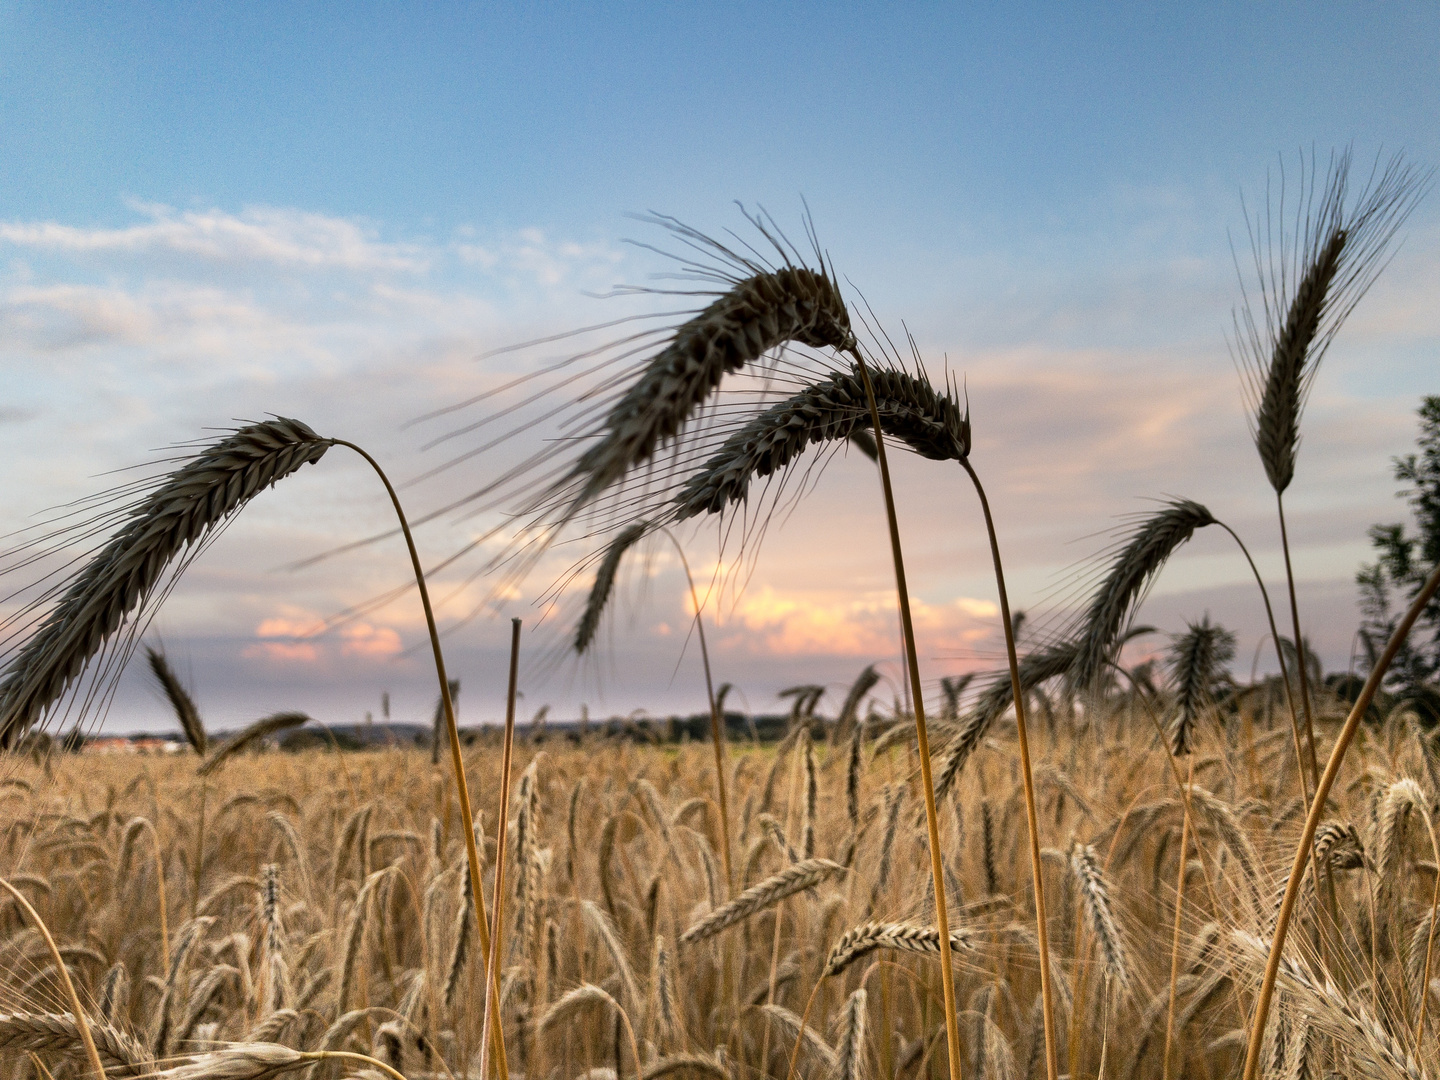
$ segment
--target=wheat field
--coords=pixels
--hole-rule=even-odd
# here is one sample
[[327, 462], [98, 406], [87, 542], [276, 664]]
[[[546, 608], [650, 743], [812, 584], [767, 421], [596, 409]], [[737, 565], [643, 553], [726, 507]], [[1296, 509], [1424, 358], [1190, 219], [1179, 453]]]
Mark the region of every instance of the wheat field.
[[[934, 919], [911, 718], [874, 715], [848, 732], [816, 721], [778, 747], [731, 743], [728, 760], [736, 831], [735, 883], [724, 882], [710, 750], [700, 743], [662, 748], [595, 736], [517, 745], [503, 916], [501, 1014], [511, 1076], [785, 1076], [798, 1041], [796, 1075], [879, 1079], [945, 1076], [945, 1044], [933, 930]], [[11, 764], [0, 784], [0, 868], [48, 926], [98, 1032], [102, 1056], [111, 1075], [265, 1075], [300, 1066], [353, 1075], [354, 1064], [286, 1057], [272, 1047], [367, 1054], [407, 1076], [472, 1076], [478, 1062], [483, 975], [452, 781], [418, 750], [325, 752], [240, 754], [204, 778], [194, 756], [52, 756]], [[1171, 1076], [1219, 1077], [1238, 1071], [1251, 999], [1304, 808], [1287, 727], [1268, 684], [1230, 716], [1212, 712], [1195, 736], [1191, 817], [1151, 715], [1167, 698], [1117, 694], [1103, 720], [1036, 693], [1035, 760], [1063, 1070], [1073, 1076], [1161, 1077], [1167, 1026], [1172, 1027]], [[1421, 1076], [1414, 1059], [1433, 1058], [1435, 1002], [1415, 1042], [1436, 874], [1429, 808], [1436, 802], [1437, 749], [1407, 715], [1361, 735], [1332, 803], [1321, 901], [1306, 893], [1295, 947], [1324, 954], [1343, 987], [1283, 979], [1265, 1050], [1265, 1075]], [[945, 796], [941, 818], [965, 1076], [1043, 1076], [1037, 957], [1012, 730], [996, 727]], [[0, 906], [0, 1055], [7, 1078], [77, 1075], [86, 1064], [48, 949], [13, 901]], [[499, 745], [477, 745], [466, 754], [491, 889]], [[1187, 879], [1174, 1021], [1167, 1003], [1180, 862]], [[1322, 700], [1317, 721], [1326, 744], [1345, 703]], [[1331, 884], [1338, 921], [1317, 932]]]

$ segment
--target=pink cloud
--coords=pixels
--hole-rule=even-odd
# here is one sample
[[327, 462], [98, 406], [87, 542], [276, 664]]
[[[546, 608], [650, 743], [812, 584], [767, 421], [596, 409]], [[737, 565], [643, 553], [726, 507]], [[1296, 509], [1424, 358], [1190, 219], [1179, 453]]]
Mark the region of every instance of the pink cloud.
[[398, 632], [388, 627], [375, 627], [365, 623], [358, 623], [345, 628], [340, 634], [346, 643], [342, 646], [342, 654], [366, 657], [381, 657], [395, 655], [402, 651], [403, 645]]

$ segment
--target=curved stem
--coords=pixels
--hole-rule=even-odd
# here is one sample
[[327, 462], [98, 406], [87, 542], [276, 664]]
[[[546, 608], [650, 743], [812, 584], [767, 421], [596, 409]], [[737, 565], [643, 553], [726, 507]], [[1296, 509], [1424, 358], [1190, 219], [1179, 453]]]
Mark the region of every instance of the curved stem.
[[406, 1080], [405, 1076], [384, 1062], [370, 1056], [358, 1053], [346, 1051], [323, 1050], [319, 1051], [302, 1052], [302, 1058], [310, 1061], [345, 1060], [363, 1063], [372, 1068], [378, 1069], [394, 1080]]
[[44, 939], [70, 1002], [76, 1024], [92, 1066], [95, 1070], [97, 1080], [106, 1080], [106, 1075], [95, 1044], [78, 995], [59, 950], [47, 926], [23, 894], [6, 879], [0, 877], [0, 887], [7, 891], [28, 916]]
[[[474, 834], [474, 815], [470, 801], [453, 702], [449, 692], [448, 679], [425, 577], [409, 525], [396, 491], [378, 461], [360, 446], [345, 440], [335, 440], [334, 445], [346, 447], [356, 452], [371, 465], [386, 489], [398, 518], [411, 560], [430, 638], [450, 745], [452, 766], [456, 778], [458, 799], [460, 803], [468, 864], [482, 951], [489, 953], [489, 933], [478, 854]], [[508, 1070], [501, 1027], [497, 1023], [493, 1030], [497, 1067], [501, 1080], [508, 1080]], [[498, 992], [495, 996], [495, 1006], [498, 1010]]]
[[[1277, 491], [1277, 504], [1292, 620], [1300, 696], [1305, 722], [1308, 752], [1308, 762], [1313, 785], [1318, 785], [1318, 771], [1311, 703], [1309, 691], [1307, 666], [1298, 613], [1298, 609], [1282, 495]], [[1281, 664], [1283, 670], [1284, 660], [1282, 655]]]
[[1260, 988], [1247, 1051], [1243, 1080], [1255, 1080], [1258, 1073], [1261, 1042], [1278, 975], [1283, 948], [1304, 868], [1330, 791], [1334, 784], [1345, 755], [1386, 672], [1421, 612], [1440, 586], [1440, 564], [1437, 564], [1416, 596], [1369, 675], [1336, 741], [1325, 770], [1318, 783], [1283, 897], [1267, 964]]
[[1057, 1080], [1058, 1066], [1054, 1032], [1053, 998], [1042, 865], [1038, 834], [1038, 825], [1024, 704], [1024, 695], [1020, 682], [1013, 628], [999, 547], [989, 504], [980, 479], [966, 457], [960, 461], [972, 481], [982, 507], [993, 560], [1010, 672], [1016, 720], [1029, 834], [1033, 889], [1035, 895], [1037, 932], [1046, 1046], [1047, 1072], [1048, 1080]]
[[[961, 1080], [960, 1048], [944, 877], [928, 737], [915, 641], [892, 487], [876, 398], [868, 368], [857, 349], [854, 354], [865, 389], [873, 427], [888, 523], [916, 728], [927, 823], [939, 943], [950, 1080]], [[1048, 988], [1048, 970], [1041, 973]], [[1050, 1080], [1055, 1080], [1052, 1055]]]
[[722, 851], [728, 898], [733, 894], [734, 884], [732, 868], [731, 836], [724, 762], [724, 730], [715, 695], [701, 608], [693, 577], [683, 548], [669, 529], [661, 528], [676, 549], [686, 575], [695, 613], [695, 620], [702, 657], [710, 714], [712, 740], [714, 752], [717, 788], [723, 838]]
[[[1231, 535], [1244, 555], [1260, 590], [1265, 608], [1272, 641], [1275, 648], [1291, 722], [1297, 772], [1300, 777], [1305, 804], [1309, 805], [1313, 796], [1314, 785], [1318, 779], [1315, 773], [1315, 754], [1312, 731], [1310, 735], [1310, 751], [1308, 763], [1310, 776], [1306, 775], [1307, 762], [1302, 748], [1298, 716], [1287, 665], [1284, 657], [1268, 591], [1247, 546], [1235, 531], [1223, 521], [1217, 521], [1221, 528]], [[1323, 897], [1329, 924], [1339, 927], [1338, 908], [1332, 879], [1327, 868], [1324, 878], [1325, 889], [1321, 889], [1321, 873], [1312, 852], [1311, 871], [1318, 899]], [[1324, 919], [1319, 921], [1319, 942], [1326, 969], [1330, 968], [1327, 941], [1330, 932]], [[1307, 728], [1309, 723], [1307, 694]]]
[[[1287, 665], [1284, 657], [1268, 591], [1247, 546], [1235, 531], [1225, 522], [1217, 520], [1216, 524], [1232, 536], [1245, 557], [1260, 590], [1266, 613], [1272, 641], [1275, 649], [1292, 726], [1297, 771], [1301, 777], [1302, 790], [1306, 803], [1310, 802], [1316, 777], [1314, 771], [1313, 741], [1311, 747], [1311, 757], [1307, 763], [1301, 742], [1298, 714]], [[1307, 778], [1307, 764], [1312, 771]]]

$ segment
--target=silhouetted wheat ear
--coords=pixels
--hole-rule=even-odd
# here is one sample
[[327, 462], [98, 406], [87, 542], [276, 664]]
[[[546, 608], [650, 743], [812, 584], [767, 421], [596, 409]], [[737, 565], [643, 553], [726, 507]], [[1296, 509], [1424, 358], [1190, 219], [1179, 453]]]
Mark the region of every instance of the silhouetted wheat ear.
[[[769, 408], [735, 431], [675, 497], [677, 519], [683, 520], [704, 513], [719, 513], [732, 504], [746, 500], [751, 477], [766, 477], [786, 467], [810, 444], [850, 438], [855, 432], [870, 428], [872, 422], [862, 379], [857, 369], [841, 372]], [[970, 421], [954, 398], [935, 389], [925, 377], [893, 369], [872, 367], [871, 373], [883, 433], [901, 441], [922, 456], [937, 460], [962, 460], [970, 451]]]
[[209, 447], [167, 477], [135, 503], [125, 516], [125, 525], [70, 580], [58, 603], [11, 661], [0, 684], [0, 742], [9, 745], [56, 702], [129, 615], [146, 602], [173, 561], [266, 488], [305, 465], [319, 460], [332, 444], [299, 421], [279, 418], [242, 428]]
[[[992, 682], [963, 720], [959, 731], [942, 753], [940, 768], [935, 778], [935, 796], [938, 802], [948, 793], [974, 750], [978, 747], [993, 723], [1013, 702], [1013, 685], [1008, 673], [1000, 673]], [[1022, 693], [1050, 680], [1071, 671], [1079, 651], [1078, 642], [1060, 642], [1028, 654], [1017, 663]]]
[[1207, 508], [1190, 500], [1175, 500], [1166, 504], [1163, 509], [1141, 520], [1111, 560], [1107, 574], [1089, 604], [1076, 637], [1079, 648], [1071, 673], [1072, 683], [1081, 688], [1091, 688], [1099, 678], [1128, 619], [1171, 554], [1199, 528], [1214, 524], [1216, 520]]
[[187, 742], [196, 753], [203, 758], [207, 750], [207, 737], [196, 705], [188, 692], [170, 667], [163, 651], [152, 647], [146, 647], [147, 660], [156, 679], [174, 710]]
[[788, 266], [741, 280], [692, 319], [679, 327], [667, 346], [659, 352], [606, 416], [601, 441], [584, 453], [565, 482], [581, 484], [566, 516], [572, 515], [674, 437], [724, 378], [789, 342], [848, 353], [857, 347], [847, 308], [828, 271]]
[[626, 552], [645, 536], [649, 525], [645, 522], [636, 522], [618, 533], [607, 546], [599, 566], [574, 638], [574, 649], [577, 654], [584, 654], [593, 642], [606, 606], [613, 593], [615, 581], [619, 566]]
[[[822, 970], [825, 977], [839, 974], [858, 959], [878, 949], [886, 949], [939, 956], [939, 933], [936, 927], [897, 923], [872, 923], [863, 924], [848, 931], [835, 943]], [[956, 928], [950, 933], [952, 950], [970, 949], [970, 931]]]
[[1253, 311], [1248, 293], [1235, 319], [1236, 349], [1242, 357], [1246, 387], [1253, 413], [1252, 434], [1269, 482], [1278, 494], [1292, 482], [1300, 435], [1300, 420], [1310, 385], [1334, 334], [1386, 263], [1392, 239], [1428, 186], [1429, 175], [1405, 164], [1401, 155], [1393, 156], [1352, 201], [1349, 196], [1350, 155], [1348, 151], [1331, 159], [1323, 191], [1315, 186], [1315, 160], [1301, 170], [1297, 220], [1290, 231], [1282, 220], [1277, 235], [1272, 229], [1268, 205], [1264, 218], [1249, 226], [1261, 310]]
[[1188, 623], [1186, 633], [1173, 637], [1168, 659], [1175, 695], [1174, 714], [1170, 727], [1171, 752], [1177, 756], [1188, 754], [1193, 748], [1194, 729], [1204, 711], [1213, 702], [1213, 689], [1221, 671], [1235, 657], [1236, 635], [1211, 622], [1207, 613], [1199, 623]]

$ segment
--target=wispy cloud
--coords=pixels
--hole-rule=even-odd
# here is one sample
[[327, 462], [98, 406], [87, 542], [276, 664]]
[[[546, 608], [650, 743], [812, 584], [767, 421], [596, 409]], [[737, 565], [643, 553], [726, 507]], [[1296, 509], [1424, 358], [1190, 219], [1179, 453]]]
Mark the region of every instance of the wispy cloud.
[[334, 268], [356, 271], [423, 271], [430, 266], [430, 258], [418, 245], [380, 242], [373, 230], [347, 219], [292, 209], [260, 207], [233, 214], [218, 210], [182, 211], [162, 204], [136, 203], [133, 208], [148, 220], [121, 228], [83, 228], [52, 222], [0, 222], [0, 240], [23, 249], [79, 255], [131, 256], [165, 254], [219, 263], [252, 263], [311, 269]]

